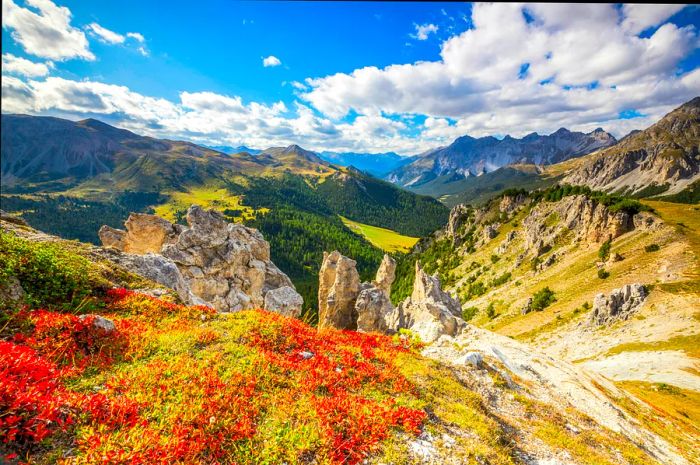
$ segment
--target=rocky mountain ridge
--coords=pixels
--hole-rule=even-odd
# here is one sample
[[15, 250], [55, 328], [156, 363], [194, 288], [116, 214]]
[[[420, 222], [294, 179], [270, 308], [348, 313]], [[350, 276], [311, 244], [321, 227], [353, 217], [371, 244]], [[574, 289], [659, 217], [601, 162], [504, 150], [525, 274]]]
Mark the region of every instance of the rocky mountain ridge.
[[660, 121], [646, 129], [629, 135], [617, 145], [586, 158], [581, 165], [567, 174], [563, 181], [573, 184], [586, 185], [592, 188], [610, 191], [623, 191], [633, 194], [652, 189], [651, 194], [665, 193], [670, 194], [677, 193], [700, 178], [700, 97], [696, 97], [663, 117]]
[[507, 136], [500, 140], [494, 137], [475, 138], [468, 136], [460, 137], [448, 146], [425, 153], [415, 161], [388, 174], [385, 179], [406, 187], [417, 187], [438, 177], [453, 174], [462, 177], [477, 176], [504, 166], [521, 163], [540, 165], [548, 165], [584, 155], [616, 143], [616, 138], [599, 128], [589, 133], [572, 132], [562, 128], [551, 134], [543, 136], [533, 133], [519, 139]]

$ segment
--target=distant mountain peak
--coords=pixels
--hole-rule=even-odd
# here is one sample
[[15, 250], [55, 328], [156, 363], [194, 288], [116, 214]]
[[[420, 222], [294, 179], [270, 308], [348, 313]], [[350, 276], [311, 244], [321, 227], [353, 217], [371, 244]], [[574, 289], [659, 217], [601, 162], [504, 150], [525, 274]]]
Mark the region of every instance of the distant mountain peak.
[[430, 151], [418, 156], [416, 160], [389, 173], [385, 178], [402, 185], [415, 187], [452, 172], [460, 173], [464, 176], [474, 175], [479, 176], [504, 166], [520, 163], [539, 165], [547, 165], [557, 163], [572, 158], [582, 156], [602, 148], [608, 147], [616, 143], [616, 138], [602, 130], [586, 134], [582, 132], [573, 132], [563, 127], [549, 135], [540, 135], [534, 132], [520, 139], [507, 135], [500, 140], [492, 136], [488, 136], [476, 139], [468, 135], [461, 136], [448, 146]]

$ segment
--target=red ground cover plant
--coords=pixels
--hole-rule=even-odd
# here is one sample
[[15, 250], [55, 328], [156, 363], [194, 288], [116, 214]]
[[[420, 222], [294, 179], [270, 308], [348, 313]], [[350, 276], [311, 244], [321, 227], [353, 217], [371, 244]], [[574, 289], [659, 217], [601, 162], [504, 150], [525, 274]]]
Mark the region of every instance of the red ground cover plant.
[[295, 463], [312, 456], [318, 463], [355, 464], [367, 457], [395, 428], [416, 435], [426, 417], [423, 410], [411, 407], [418, 395], [412, 383], [398, 373], [395, 357], [412, 349], [402, 339], [345, 331], [319, 331], [299, 321], [264, 311], [248, 311], [221, 318], [210, 308], [179, 305], [121, 289], [109, 292], [102, 315], [113, 321], [117, 330], [107, 333], [94, 329], [92, 319], [41, 310], [21, 313], [23, 331], [0, 340], [0, 443], [8, 458], [38, 456], [50, 449], [60, 447], [70, 450], [65, 463], [160, 464]]

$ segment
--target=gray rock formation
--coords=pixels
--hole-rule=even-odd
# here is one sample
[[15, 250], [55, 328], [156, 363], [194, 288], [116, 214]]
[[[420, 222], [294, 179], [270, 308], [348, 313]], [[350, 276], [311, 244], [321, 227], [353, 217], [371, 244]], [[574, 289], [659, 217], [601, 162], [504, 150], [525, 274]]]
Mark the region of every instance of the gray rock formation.
[[439, 279], [424, 272], [417, 262], [413, 293], [397, 307], [391, 319], [394, 325], [394, 329], [406, 328], [414, 332], [425, 342], [433, 342], [443, 335], [454, 336], [467, 326], [461, 318], [461, 307], [460, 302], [441, 290]]
[[319, 274], [319, 289], [318, 293], [319, 311], [319, 328], [357, 329], [357, 313], [355, 309], [355, 305], [360, 289], [360, 278], [356, 268], [356, 261], [342, 255], [337, 250], [330, 253], [324, 253], [324, 259]]
[[558, 236], [570, 232], [574, 233], [574, 239], [586, 243], [599, 243], [611, 238], [615, 238], [634, 229], [633, 215], [622, 211], [612, 212], [602, 204], [594, 201], [583, 195], [576, 195], [563, 198], [560, 202], [542, 202], [536, 206], [523, 222], [525, 247], [528, 252], [536, 257], [549, 250], [548, 246], [554, 243]]
[[168, 221], [155, 215], [132, 213], [125, 223], [126, 231], [113, 228], [104, 225], [98, 233], [103, 245], [116, 248], [128, 253], [141, 254], [150, 252], [159, 253], [165, 244], [170, 244], [176, 241], [178, 234], [184, 229], [179, 225], [174, 225]]
[[529, 297], [526, 303], [521, 310], [521, 314], [524, 315], [525, 315], [531, 312], [532, 310], [533, 297]]
[[14, 276], [10, 276], [2, 283], [0, 283], [0, 309], [4, 308], [21, 306], [25, 301], [26, 294], [19, 280]]
[[600, 293], [595, 296], [590, 317], [590, 324], [594, 326], [608, 325], [618, 320], [623, 320], [629, 318], [643, 303], [647, 296], [647, 291], [644, 285], [637, 283], [624, 285], [622, 288], [612, 290], [609, 295]]
[[395, 279], [396, 261], [387, 254], [385, 254], [377, 272], [376, 277], [373, 284], [380, 289], [384, 290], [388, 294], [390, 294], [392, 285]]
[[189, 305], [210, 305], [204, 300], [194, 294], [179, 269], [173, 261], [161, 255], [150, 253], [139, 255], [127, 253], [112, 248], [110, 249], [96, 249], [94, 253], [115, 263], [132, 272], [164, 286], [175, 291], [183, 302]]
[[269, 291], [265, 294], [264, 303], [264, 308], [267, 310], [282, 314], [283, 315], [293, 317], [299, 317], [301, 313], [303, 303], [303, 299], [291, 286], [284, 286]]
[[[105, 244], [125, 253], [112, 253], [110, 259], [126, 268], [175, 290], [186, 303], [210, 305], [220, 311], [232, 311], [264, 307], [265, 295], [273, 290], [285, 287], [293, 289], [292, 281], [271, 262], [269, 245], [257, 230], [238, 224], [227, 223], [221, 214], [215, 211], [207, 211], [194, 204], [187, 212], [188, 227], [175, 225], [152, 215], [131, 215], [125, 224], [128, 230], [122, 231], [104, 227], [100, 231], [100, 236]], [[285, 311], [293, 312], [301, 296], [292, 294], [286, 289], [286, 294], [292, 299]], [[280, 308], [279, 303], [275, 303], [275, 308]], [[274, 295], [269, 302], [275, 302]]]
[[454, 245], [457, 246], [461, 244], [462, 238], [467, 228], [472, 222], [474, 218], [474, 213], [472, 209], [466, 205], [460, 203], [451, 209], [446, 229], [447, 236], [452, 239]]
[[527, 201], [528, 197], [524, 194], [521, 193], [516, 195], [507, 195], [503, 196], [499, 205], [499, 211], [503, 213], [509, 214], [509, 215], [516, 211]]
[[396, 326], [392, 319], [395, 309], [390, 299], [389, 293], [385, 290], [374, 285], [364, 283], [356, 300], [355, 309], [358, 316], [357, 323], [357, 330], [363, 332], [378, 332], [382, 333], [391, 332], [392, 326]]
[[92, 319], [92, 323], [91, 325], [93, 329], [100, 331], [104, 333], [113, 333], [116, 329], [114, 322], [110, 320], [99, 315], [87, 314], [79, 315], [79, 319], [82, 321], [89, 319]]

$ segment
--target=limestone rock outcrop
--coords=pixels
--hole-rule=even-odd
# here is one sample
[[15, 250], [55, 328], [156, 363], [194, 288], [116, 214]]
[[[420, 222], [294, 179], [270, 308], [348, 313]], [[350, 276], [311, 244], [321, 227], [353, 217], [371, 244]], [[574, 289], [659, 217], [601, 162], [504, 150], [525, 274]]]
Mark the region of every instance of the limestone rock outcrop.
[[379, 268], [375, 282], [360, 284], [354, 261], [335, 251], [325, 254], [320, 273], [319, 292], [319, 328], [355, 329], [364, 332], [376, 332], [392, 334], [403, 328], [413, 330], [424, 342], [433, 342], [443, 335], [455, 335], [467, 325], [461, 318], [461, 303], [441, 289], [439, 279], [424, 272], [416, 262], [416, 274], [412, 294], [397, 307], [393, 306], [390, 297], [391, 284], [394, 280], [395, 262], [386, 255]]
[[270, 290], [265, 294], [264, 303], [264, 308], [267, 310], [282, 314], [283, 315], [293, 317], [299, 317], [301, 313], [303, 302], [303, 298], [297, 293], [295, 289], [289, 286], [285, 286]]
[[324, 259], [319, 274], [319, 289], [318, 293], [319, 313], [319, 321], [318, 328], [357, 329], [357, 313], [355, 309], [356, 300], [360, 291], [360, 278], [356, 268], [356, 261], [344, 256], [337, 251], [329, 253], [324, 253]]
[[357, 314], [357, 330], [363, 332], [378, 332], [383, 333], [392, 332], [392, 328], [396, 327], [394, 316], [395, 309], [391, 302], [389, 292], [372, 284], [363, 283], [361, 291], [356, 299], [355, 310]]
[[643, 303], [647, 296], [647, 291], [644, 285], [637, 283], [624, 285], [622, 288], [612, 290], [608, 296], [603, 293], [597, 294], [594, 299], [590, 319], [591, 325], [596, 326], [607, 325], [619, 320], [623, 320], [629, 318]]
[[150, 253], [141, 255], [126, 253], [120, 251], [113, 248], [97, 249], [94, 253], [115, 263], [132, 272], [164, 286], [175, 291], [183, 302], [189, 305], [209, 305], [206, 301], [194, 294], [176, 264], [170, 259], [158, 254]]
[[[173, 289], [189, 304], [208, 304], [221, 312], [264, 307], [266, 294], [273, 290], [288, 287], [295, 295], [288, 290], [283, 291], [291, 300], [282, 311], [295, 313], [301, 298], [294, 290], [291, 280], [271, 262], [269, 245], [259, 231], [239, 224], [228, 223], [220, 213], [193, 205], [187, 212], [188, 227], [173, 224], [154, 215], [132, 214], [126, 222], [126, 232], [106, 227], [99, 230], [103, 243], [125, 253], [114, 253], [112, 259], [126, 268]], [[273, 294], [269, 301], [276, 311], [282, 308]]]
[[474, 217], [473, 210], [465, 204], [459, 204], [451, 209], [446, 229], [447, 236], [452, 239], [454, 245], [460, 245], [464, 231], [467, 225], [473, 221]]
[[564, 234], [569, 231], [573, 232], [575, 240], [591, 244], [599, 243], [611, 238], [615, 238], [635, 228], [633, 215], [623, 211], [612, 212], [602, 204], [590, 199], [584, 195], [575, 195], [563, 198], [559, 203], [544, 202], [537, 205], [523, 222], [524, 238], [526, 250], [534, 256], [538, 256], [547, 251], [559, 235]]
[[425, 342], [433, 342], [443, 335], [455, 336], [467, 325], [461, 318], [461, 306], [458, 300], [441, 290], [439, 279], [424, 272], [417, 262], [413, 291], [411, 295], [396, 308], [393, 320], [396, 325], [394, 329], [406, 328], [414, 332]]
[[499, 204], [499, 211], [503, 213], [510, 214], [518, 210], [528, 199], [527, 195], [523, 193], [519, 193], [515, 195], [504, 195], [501, 200]]
[[385, 254], [377, 272], [374, 282], [375, 286], [383, 290], [388, 294], [390, 294], [392, 285], [395, 279], [396, 261], [387, 254]]
[[103, 226], [98, 233], [103, 245], [116, 248], [124, 252], [137, 254], [154, 253], [159, 253], [165, 244], [173, 243], [183, 228], [179, 225], [174, 225], [168, 221], [155, 215], [132, 213], [125, 223], [126, 231], [107, 226]]

